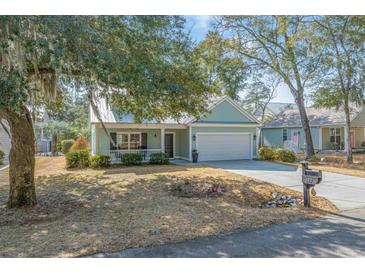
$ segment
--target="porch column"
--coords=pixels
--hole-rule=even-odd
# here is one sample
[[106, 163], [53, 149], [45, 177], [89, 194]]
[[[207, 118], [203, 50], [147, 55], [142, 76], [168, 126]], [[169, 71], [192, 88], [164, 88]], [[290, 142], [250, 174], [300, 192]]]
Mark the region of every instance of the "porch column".
[[189, 149], [188, 153], [189, 157], [188, 156], [190, 163], [192, 160], [192, 129], [190, 125], [189, 126], [189, 140], [188, 145], [189, 143]]
[[161, 152], [165, 152], [165, 128], [161, 128]]
[[318, 149], [321, 150], [322, 150], [322, 143], [323, 145], [322, 136], [322, 129], [323, 128], [319, 127], [319, 144]]
[[348, 141], [347, 143], [349, 133], [346, 126], [345, 128], [344, 126], [344, 151], [345, 151], [347, 152], [350, 146], [349, 147]]

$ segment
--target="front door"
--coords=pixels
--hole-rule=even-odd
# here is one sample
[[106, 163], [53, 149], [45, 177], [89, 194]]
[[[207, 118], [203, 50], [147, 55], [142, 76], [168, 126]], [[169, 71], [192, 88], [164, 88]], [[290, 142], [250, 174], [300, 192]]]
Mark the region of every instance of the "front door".
[[173, 134], [171, 133], [166, 133], [165, 136], [165, 154], [166, 152], [169, 156], [169, 158], [173, 158], [174, 156], [174, 141]]

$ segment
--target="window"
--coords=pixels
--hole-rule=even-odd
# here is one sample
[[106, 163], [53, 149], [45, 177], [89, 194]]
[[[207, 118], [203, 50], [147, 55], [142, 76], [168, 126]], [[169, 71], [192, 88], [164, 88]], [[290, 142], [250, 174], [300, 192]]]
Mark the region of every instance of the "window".
[[130, 134], [130, 149], [139, 149], [140, 147], [140, 134], [138, 133], [136, 134], [132, 133], [134, 134]]
[[[114, 142], [116, 140], [117, 148], [119, 150], [139, 149], [141, 146], [141, 134], [139, 133], [116, 133], [116, 138], [115, 140], [113, 137]], [[111, 149], [113, 149], [112, 146], [111, 144]], [[115, 134], [114, 132], [112, 136]]]
[[283, 134], [282, 139], [283, 137], [283, 142], [287, 141], [288, 139], [288, 133], [287, 128], [284, 128], [283, 130]]
[[341, 143], [340, 128], [330, 128], [330, 143], [334, 143], [339, 144]]
[[117, 141], [118, 149], [121, 150], [127, 150], [128, 148], [128, 134], [124, 133], [118, 133], [117, 136]]

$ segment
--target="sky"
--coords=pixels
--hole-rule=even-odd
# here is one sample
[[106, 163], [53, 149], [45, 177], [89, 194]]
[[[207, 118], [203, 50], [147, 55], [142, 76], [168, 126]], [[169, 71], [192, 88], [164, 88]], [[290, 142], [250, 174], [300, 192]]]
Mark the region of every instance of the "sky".
[[[212, 29], [212, 24], [214, 20], [213, 16], [209, 16], [206, 15], [202, 16], [186, 16], [187, 21], [186, 22], [186, 30], [190, 32], [191, 35], [196, 42], [199, 42], [204, 39], [209, 30]], [[278, 87], [277, 93], [277, 97], [272, 100], [272, 102], [287, 102], [294, 103], [294, 99], [289, 90], [285, 85], [282, 85]]]

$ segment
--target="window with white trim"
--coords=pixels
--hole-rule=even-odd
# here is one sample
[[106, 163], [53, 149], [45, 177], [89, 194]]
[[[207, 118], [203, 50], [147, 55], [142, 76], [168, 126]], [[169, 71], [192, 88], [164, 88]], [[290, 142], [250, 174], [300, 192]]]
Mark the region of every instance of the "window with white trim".
[[117, 133], [117, 146], [119, 150], [139, 149], [141, 146], [141, 133]]
[[330, 143], [333, 143], [340, 144], [341, 140], [340, 128], [330, 128]]
[[129, 134], [125, 133], [117, 133], [117, 146], [119, 150], [128, 150], [129, 148], [128, 146]]
[[284, 142], [288, 140], [288, 132], [287, 128], [283, 128], [283, 136], [282, 134], [283, 142]]
[[134, 134], [130, 134], [130, 149], [139, 149], [141, 145], [141, 136], [138, 132], [137, 134], [133, 133]]

